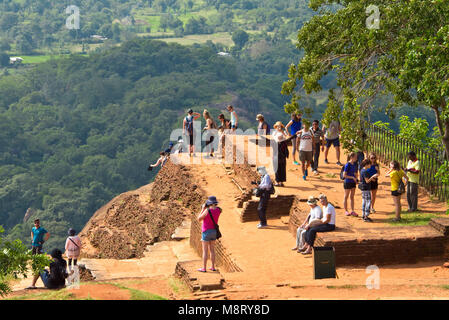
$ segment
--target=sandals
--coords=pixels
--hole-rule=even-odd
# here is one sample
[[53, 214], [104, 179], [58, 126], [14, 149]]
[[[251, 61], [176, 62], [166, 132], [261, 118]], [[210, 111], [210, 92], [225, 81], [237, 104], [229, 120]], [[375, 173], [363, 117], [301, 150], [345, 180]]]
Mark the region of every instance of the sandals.
[[304, 254], [302, 255], [308, 255], [312, 254], [312, 251], [305, 251], [300, 253]]
[[351, 216], [358, 217], [358, 214], [353, 211], [353, 212], [350, 213]]
[[217, 270], [214, 268], [209, 268], [210, 271], [216, 272]]
[[205, 273], [206, 271], [206, 269], [202, 268], [198, 269], [197, 270], [197, 271]]

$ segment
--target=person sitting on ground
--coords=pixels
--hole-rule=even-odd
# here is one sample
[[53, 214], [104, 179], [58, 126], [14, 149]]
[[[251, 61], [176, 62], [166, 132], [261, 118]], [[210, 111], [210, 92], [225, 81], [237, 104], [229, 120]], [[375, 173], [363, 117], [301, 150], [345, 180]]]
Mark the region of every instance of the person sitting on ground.
[[294, 137], [292, 140], [292, 146], [293, 164], [298, 165], [300, 164], [297, 160], [296, 162], [295, 156], [297, 152], [298, 143], [296, 137], [297, 132], [301, 130], [302, 126], [302, 115], [297, 113], [292, 113], [291, 115], [291, 119], [286, 126], [286, 128], [287, 132], [290, 127], [291, 127], [290, 131], [290, 135]]
[[321, 208], [317, 204], [317, 200], [314, 196], [310, 196], [307, 203], [311, 208], [309, 214], [301, 226], [297, 228], [296, 245], [297, 246], [291, 249], [295, 250], [299, 253], [305, 250], [305, 234], [308, 228], [315, 225], [317, 221], [323, 218], [323, 213]]
[[222, 209], [217, 206], [218, 202], [215, 196], [210, 196], [207, 200], [202, 206], [198, 219], [202, 224], [202, 242], [203, 256], [202, 254], [203, 262], [203, 268], [197, 270], [201, 272], [206, 272], [208, 256], [209, 251], [210, 252], [211, 268], [208, 270], [216, 271], [215, 266], [215, 242], [217, 239], [217, 231], [215, 225], [217, 225]]
[[377, 173], [373, 175], [370, 174], [371, 163], [371, 159], [366, 159], [361, 162], [360, 182], [359, 187], [362, 193], [362, 217], [364, 222], [372, 222], [372, 220], [369, 216], [371, 212], [371, 182], [378, 177]]
[[317, 232], [329, 232], [335, 230], [336, 220], [336, 212], [334, 206], [328, 202], [327, 198], [323, 193], [319, 197], [320, 202], [323, 206], [323, 219], [317, 223], [318, 225], [311, 227], [306, 227], [307, 230], [305, 234], [305, 240], [306, 244], [304, 250], [301, 254], [311, 254], [314, 244], [316, 237]]
[[391, 193], [395, 206], [395, 218], [393, 221], [397, 222], [401, 221], [401, 194], [406, 191], [400, 189], [401, 185], [402, 179], [405, 179], [408, 184], [408, 178], [397, 161], [392, 161], [390, 164], [390, 170], [386, 172], [386, 177], [391, 177]]
[[68, 231], [68, 238], [66, 239], [65, 248], [65, 253], [68, 259], [68, 268], [70, 273], [72, 270], [72, 259], [73, 261], [73, 266], [77, 266], [77, 261], [80, 255], [81, 247], [82, 246], [81, 239], [76, 235], [76, 231], [74, 229], [70, 228]]
[[160, 156], [156, 163], [155, 164], [151, 164], [148, 168], [149, 171], [152, 171], [152, 169], [160, 165], [161, 165], [161, 169], [163, 167], [168, 159], [168, 155], [164, 152], [160, 152]]
[[297, 132], [296, 134], [299, 139], [299, 156], [302, 166], [303, 180], [306, 180], [308, 173], [308, 169], [311, 165], [313, 161], [313, 134], [310, 128], [310, 122], [305, 120], [303, 124], [303, 129]]
[[[354, 200], [356, 188], [358, 181], [358, 174], [357, 155], [355, 152], [351, 152], [348, 156], [347, 164], [343, 167], [344, 189], [344, 200], [343, 202], [346, 216], [352, 216], [357, 217], [358, 215], [354, 210]], [[352, 210], [349, 214], [348, 207], [348, 198], [350, 198], [351, 210]]]
[[257, 172], [261, 177], [261, 181], [258, 187], [260, 194], [260, 198], [257, 210], [258, 212], [260, 222], [257, 226], [258, 229], [264, 228], [268, 226], [267, 224], [266, 213], [267, 208], [273, 186], [271, 179], [265, 167], [261, 166], [257, 168]]
[[50, 255], [54, 261], [50, 263], [49, 270], [45, 269], [38, 275], [34, 277], [32, 285], [26, 289], [36, 289], [35, 285], [39, 277], [40, 276], [45, 287], [49, 289], [59, 289], [65, 287], [65, 280], [68, 276], [66, 269], [67, 267], [67, 263], [62, 256], [62, 252], [58, 249], [53, 249]]

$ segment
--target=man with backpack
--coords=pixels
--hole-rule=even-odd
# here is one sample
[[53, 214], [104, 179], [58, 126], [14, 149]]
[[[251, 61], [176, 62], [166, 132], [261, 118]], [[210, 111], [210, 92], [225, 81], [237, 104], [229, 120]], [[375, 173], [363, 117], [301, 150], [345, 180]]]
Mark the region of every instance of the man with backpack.
[[200, 113], [195, 112], [191, 109], [188, 110], [188, 115], [184, 118], [183, 123], [183, 134], [184, 136], [188, 136], [189, 146], [189, 153], [191, 157], [194, 156], [194, 121], [201, 117]]

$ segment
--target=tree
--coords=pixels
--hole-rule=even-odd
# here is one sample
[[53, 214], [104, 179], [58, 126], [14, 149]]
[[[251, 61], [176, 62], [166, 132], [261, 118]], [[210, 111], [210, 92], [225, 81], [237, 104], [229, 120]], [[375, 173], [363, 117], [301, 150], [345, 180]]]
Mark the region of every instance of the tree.
[[0, 297], [12, 291], [8, 282], [13, 279], [17, 279], [19, 275], [26, 277], [30, 267], [34, 274], [40, 272], [46, 266], [50, 264], [49, 258], [45, 254], [36, 255], [32, 255], [30, 250], [19, 240], [11, 241], [5, 240], [2, 236], [4, 229], [0, 225]]
[[242, 48], [243, 48], [246, 43], [247, 43], [249, 39], [249, 35], [243, 30], [240, 29], [240, 30], [235, 31], [232, 35], [232, 39], [236, 46], [241, 49]]
[[[336, 72], [341, 94], [339, 101], [341, 105], [345, 99], [353, 97], [360, 106], [355, 112], [358, 121], [369, 120], [372, 109], [372, 103], [378, 96], [386, 96], [391, 98], [384, 112], [393, 115], [397, 108], [405, 104], [416, 107], [424, 105], [434, 110], [435, 117], [446, 152], [449, 156], [449, 52], [449, 7], [445, 1], [428, 1], [424, 0], [404, 1], [377, 1], [377, 7], [372, 7], [372, 0], [310, 0], [309, 4], [313, 10], [322, 10], [322, 14], [315, 16], [301, 28], [298, 34], [298, 49], [304, 50], [304, 56], [297, 65], [292, 65], [289, 70], [289, 80], [283, 84], [282, 93], [292, 96], [291, 107], [299, 108], [298, 102], [301, 98], [300, 90], [304, 90], [307, 94], [322, 91], [320, 82], [328, 73]], [[378, 26], [374, 24], [378, 9], [380, 14], [380, 22]], [[334, 4], [340, 5], [336, 11]], [[346, 104], [352, 108], [354, 104]]]
[[0, 67], [5, 67], [9, 65], [10, 63], [9, 55], [5, 53], [1, 52], [0, 53]]

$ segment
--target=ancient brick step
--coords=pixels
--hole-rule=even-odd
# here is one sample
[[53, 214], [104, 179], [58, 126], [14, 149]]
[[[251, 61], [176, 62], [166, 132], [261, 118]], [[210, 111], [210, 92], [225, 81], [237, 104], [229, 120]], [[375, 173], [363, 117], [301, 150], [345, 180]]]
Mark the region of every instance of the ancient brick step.
[[445, 236], [449, 236], [449, 218], [433, 218], [428, 225], [434, 228], [439, 232], [440, 232]]
[[182, 261], [177, 263], [175, 270], [175, 275], [184, 281], [189, 288], [192, 292], [201, 291], [210, 291], [219, 290], [224, 288], [224, 279], [218, 271], [216, 272], [209, 271], [205, 273], [196, 270], [201, 267], [203, 261], [199, 260], [193, 260], [191, 261]]

